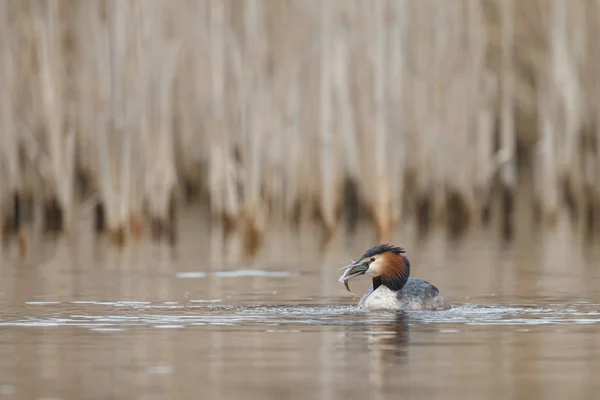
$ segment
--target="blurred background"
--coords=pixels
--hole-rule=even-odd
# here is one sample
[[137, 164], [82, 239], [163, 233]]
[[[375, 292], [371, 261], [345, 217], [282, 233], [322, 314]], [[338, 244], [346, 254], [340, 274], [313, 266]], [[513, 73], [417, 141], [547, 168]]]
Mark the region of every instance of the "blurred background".
[[598, 113], [600, 106], [597, 83], [600, 65], [597, 48], [599, 5], [596, 1], [535, 0], [531, 1], [303, 1], [177, 1], [176, 6], [158, 1], [99, 1], [89, 2], [10, 0], [0, 2], [1, 105], [0, 196], [4, 237], [20, 232], [31, 224], [47, 231], [70, 231], [84, 211], [94, 210], [96, 228], [122, 244], [146, 231], [176, 237], [176, 211], [198, 205], [217, 222], [242, 233], [250, 244], [259, 240], [269, 222], [291, 227], [309, 219], [322, 226], [326, 238], [360, 219], [369, 220], [383, 242], [401, 224], [448, 227], [453, 235], [495, 217], [508, 237], [513, 231], [515, 198], [523, 196], [527, 217], [551, 227], [565, 213], [589, 236], [593, 233], [599, 203]]
[[[598, 235], [600, 223], [600, 51], [600, 0], [97, 0], [0, 0], [0, 326], [0, 398], [69, 398], [87, 389], [93, 398], [167, 398], [199, 393], [226, 398], [255, 394], [262, 398], [384, 398], [401, 389], [412, 395], [458, 397], [468, 393], [491, 399], [579, 394], [581, 399], [598, 389], [593, 372], [598, 366], [596, 300], [600, 294]], [[438, 320], [388, 316], [357, 316], [349, 311], [357, 302], [337, 282], [337, 269], [379, 241], [407, 247], [415, 276], [432, 281], [453, 304], [474, 306]], [[369, 281], [351, 283], [359, 296]], [[203, 303], [229, 305], [234, 308], [210, 308]], [[456, 385], [470, 382], [470, 391]]]

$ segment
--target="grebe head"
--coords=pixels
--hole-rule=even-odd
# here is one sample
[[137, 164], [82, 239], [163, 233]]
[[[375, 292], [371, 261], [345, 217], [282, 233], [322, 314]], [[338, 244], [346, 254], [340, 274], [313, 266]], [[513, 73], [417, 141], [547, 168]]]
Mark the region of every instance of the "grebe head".
[[358, 261], [352, 263], [341, 268], [340, 271], [344, 270], [344, 274], [339, 278], [339, 282], [344, 283], [353, 278], [362, 275], [367, 274], [371, 276], [373, 280], [373, 290], [377, 289], [378, 286], [383, 285], [394, 291], [400, 290], [406, 283], [409, 277], [410, 271], [410, 264], [408, 258], [402, 254], [406, 252], [403, 248], [387, 244], [381, 244], [373, 247], [365, 252]]

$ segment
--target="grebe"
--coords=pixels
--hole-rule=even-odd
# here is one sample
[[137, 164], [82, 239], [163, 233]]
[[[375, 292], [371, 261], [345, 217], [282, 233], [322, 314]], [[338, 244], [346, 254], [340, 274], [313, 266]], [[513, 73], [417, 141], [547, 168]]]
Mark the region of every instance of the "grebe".
[[435, 286], [423, 280], [410, 277], [410, 263], [403, 248], [387, 244], [381, 244], [373, 247], [364, 253], [359, 260], [341, 268], [340, 271], [344, 270], [344, 274], [339, 278], [339, 282], [345, 284], [348, 290], [347, 281], [355, 277], [366, 274], [372, 276], [372, 286], [367, 290], [358, 303], [359, 307], [368, 310], [446, 310], [451, 307]]

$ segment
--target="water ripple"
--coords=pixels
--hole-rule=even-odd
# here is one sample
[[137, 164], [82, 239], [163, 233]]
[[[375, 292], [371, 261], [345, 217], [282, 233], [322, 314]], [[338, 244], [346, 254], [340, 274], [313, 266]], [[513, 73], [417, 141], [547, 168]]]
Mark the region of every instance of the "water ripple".
[[238, 269], [240, 270], [220, 271], [216, 271], [209, 273], [200, 271], [180, 272], [176, 274], [176, 277], [182, 279], [202, 279], [209, 275], [217, 277], [235, 278], [244, 277], [289, 277], [296, 276], [297, 273], [286, 271], [272, 271], [256, 269]]
[[[51, 327], [74, 326], [98, 332], [117, 332], [134, 327], [148, 327], [158, 329], [178, 329], [202, 326], [253, 326], [272, 327], [267, 332], [300, 331], [297, 326], [324, 325], [388, 325], [397, 321], [398, 314], [405, 316], [404, 321], [411, 325], [438, 324], [441, 333], [457, 332], [456, 324], [488, 326], [507, 325], [519, 325], [536, 326], [570, 324], [600, 324], [600, 313], [596, 304], [555, 304], [550, 307], [542, 307], [518, 305], [498, 306], [459, 305], [448, 311], [429, 312], [423, 311], [403, 313], [373, 312], [363, 312], [352, 306], [327, 305], [319, 306], [252, 306], [193, 303], [182, 304], [174, 303], [152, 304], [148, 302], [75, 302], [59, 304], [47, 302], [27, 302], [28, 310], [37, 315], [14, 319], [14, 316], [0, 318], [0, 327]], [[285, 325], [295, 325], [294, 329], [286, 329]]]

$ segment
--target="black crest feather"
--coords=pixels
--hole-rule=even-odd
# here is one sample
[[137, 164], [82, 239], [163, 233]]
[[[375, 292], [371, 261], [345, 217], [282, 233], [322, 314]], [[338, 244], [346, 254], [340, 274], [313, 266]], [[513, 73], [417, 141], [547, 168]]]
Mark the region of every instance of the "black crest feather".
[[361, 259], [369, 258], [382, 253], [391, 252], [397, 254], [401, 254], [406, 252], [403, 248], [389, 244], [379, 244], [367, 250], [361, 257]]

